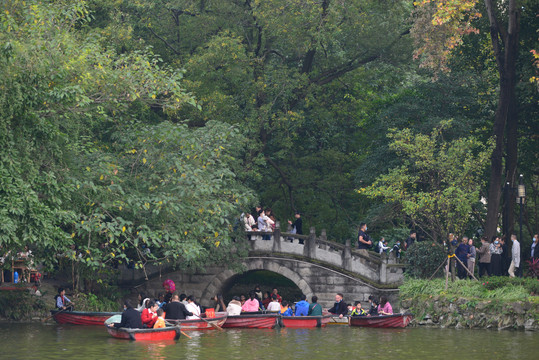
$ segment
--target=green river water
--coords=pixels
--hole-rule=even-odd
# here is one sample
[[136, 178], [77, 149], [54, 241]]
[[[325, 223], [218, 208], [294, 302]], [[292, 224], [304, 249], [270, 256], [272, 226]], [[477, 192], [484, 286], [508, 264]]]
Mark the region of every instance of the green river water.
[[0, 323], [0, 359], [202, 359], [370, 359], [448, 359], [539, 359], [539, 333], [535, 332], [484, 330], [431, 329], [419, 328], [392, 329], [351, 328], [344, 325], [335, 325], [320, 329], [296, 329], [278, 328], [271, 330], [228, 329], [224, 331], [189, 332], [191, 339], [182, 336], [177, 342], [136, 342], [111, 338], [104, 327], [90, 327], [33, 323], [21, 324]]

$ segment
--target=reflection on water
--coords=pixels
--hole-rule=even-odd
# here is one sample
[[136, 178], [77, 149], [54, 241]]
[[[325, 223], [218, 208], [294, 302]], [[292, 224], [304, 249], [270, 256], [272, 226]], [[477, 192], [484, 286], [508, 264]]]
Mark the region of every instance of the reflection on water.
[[65, 325], [15, 324], [1, 323], [0, 327], [1, 359], [69, 359], [73, 358], [96, 359], [193, 359], [266, 359], [270, 358], [287, 359], [333, 359], [337, 357], [344, 359], [366, 358], [370, 360], [383, 359], [489, 359], [536, 359], [539, 348], [539, 333], [503, 331], [438, 329], [383, 329], [351, 328], [347, 326], [329, 326], [323, 329], [292, 329], [288, 328], [268, 330], [242, 329], [231, 329], [224, 331], [191, 331], [187, 333], [192, 339], [182, 336], [179, 341], [139, 342], [111, 338], [104, 327], [86, 327]]

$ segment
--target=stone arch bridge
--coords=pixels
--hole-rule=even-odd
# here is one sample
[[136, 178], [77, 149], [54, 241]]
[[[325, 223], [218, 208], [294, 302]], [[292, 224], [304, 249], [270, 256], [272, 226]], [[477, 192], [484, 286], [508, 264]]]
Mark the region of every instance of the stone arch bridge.
[[[341, 292], [349, 303], [355, 300], [366, 301], [370, 294], [379, 295], [384, 294], [394, 301], [398, 293], [397, 287], [403, 282], [403, 265], [398, 263], [393, 256], [378, 255], [372, 252], [352, 249], [348, 240], [345, 245], [327, 241], [324, 230], [318, 238], [313, 227], [308, 235], [298, 235], [280, 232], [279, 227], [272, 233], [252, 233], [248, 235], [249, 255], [242, 262], [244, 271], [267, 270], [277, 273], [293, 281], [309, 299], [314, 295], [318, 296], [320, 304], [325, 307], [330, 305], [334, 300], [335, 293]], [[210, 298], [223, 291], [234, 277], [243, 273], [224, 266], [206, 267], [205, 272], [169, 271], [155, 267], [146, 268], [149, 280], [144, 281], [144, 274], [139, 270], [125, 269], [122, 275], [122, 283], [127, 284], [139, 284], [135, 287], [151, 293], [161, 292], [163, 279], [172, 279], [180, 290], [196, 296], [202, 305], [210, 306]], [[270, 240], [262, 240], [263, 234], [270, 235]]]

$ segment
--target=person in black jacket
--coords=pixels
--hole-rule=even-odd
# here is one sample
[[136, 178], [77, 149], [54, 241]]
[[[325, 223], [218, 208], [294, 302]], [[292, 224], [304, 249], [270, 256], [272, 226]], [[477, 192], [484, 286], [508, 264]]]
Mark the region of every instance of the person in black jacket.
[[369, 235], [366, 233], [367, 229], [367, 224], [365, 223], [361, 223], [360, 225], [360, 229], [358, 233], [358, 244], [357, 248], [361, 250], [368, 250], [372, 245], [372, 241]]
[[184, 304], [180, 302], [178, 295], [174, 294], [172, 298], [171, 302], [165, 305], [164, 309], [166, 313], [166, 319], [179, 320], [186, 319], [187, 316], [192, 316], [193, 314], [187, 310]]
[[142, 329], [143, 325], [141, 319], [141, 314], [131, 306], [130, 300], [126, 300], [124, 304], [124, 311], [122, 314], [120, 323], [109, 324], [108, 326], [110, 327], [123, 328], [127, 328]]
[[341, 318], [348, 313], [348, 307], [347, 303], [343, 301], [343, 294], [341, 293], [337, 293], [335, 297], [336, 302], [335, 302], [333, 307], [327, 310], [331, 313], [334, 314], [339, 315], [339, 318]]

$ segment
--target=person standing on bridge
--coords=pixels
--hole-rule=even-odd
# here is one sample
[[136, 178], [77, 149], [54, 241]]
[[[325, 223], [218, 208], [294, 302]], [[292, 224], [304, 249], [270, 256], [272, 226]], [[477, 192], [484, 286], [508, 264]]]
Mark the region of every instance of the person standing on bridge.
[[372, 245], [372, 241], [369, 235], [366, 233], [367, 229], [367, 224], [365, 223], [361, 223], [360, 225], [360, 229], [358, 233], [358, 247], [356, 247], [360, 250], [368, 250]]

